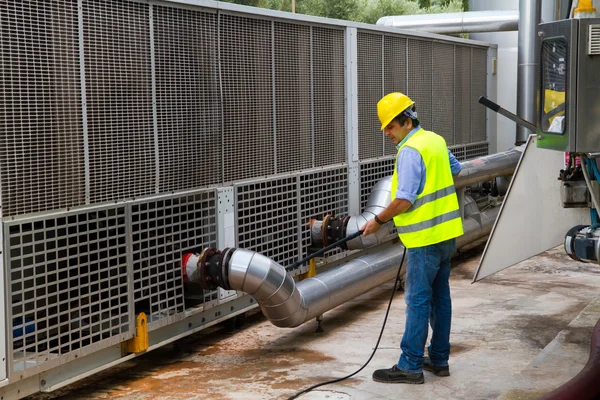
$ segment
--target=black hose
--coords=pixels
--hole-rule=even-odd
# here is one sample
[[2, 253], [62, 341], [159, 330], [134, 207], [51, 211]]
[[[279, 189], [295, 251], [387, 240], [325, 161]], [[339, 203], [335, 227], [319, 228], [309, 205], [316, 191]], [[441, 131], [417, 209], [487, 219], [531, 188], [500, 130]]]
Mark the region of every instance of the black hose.
[[314, 253], [313, 253], [302, 259], [297, 261], [289, 266], [285, 267], [286, 270], [293, 270], [307, 261], [311, 259], [319, 256], [325, 253], [325, 252], [333, 249], [341, 244], [353, 239], [361, 235], [362, 235], [363, 231], [357, 231], [357, 232], [331, 244], [321, 249]]
[[313, 385], [299, 392], [288, 398], [288, 400], [292, 400], [319, 387], [324, 386], [330, 384], [339, 382], [349, 378], [355, 375], [361, 371], [367, 366], [374, 356], [377, 350], [383, 334], [393, 299], [397, 288], [397, 285], [400, 280], [400, 275], [402, 266], [406, 253], [406, 248], [404, 248], [402, 258], [398, 270], [389, 302], [387, 308], [381, 329], [381, 330], [374, 349], [370, 356], [363, 366], [354, 372], [346, 376], [328, 381]]

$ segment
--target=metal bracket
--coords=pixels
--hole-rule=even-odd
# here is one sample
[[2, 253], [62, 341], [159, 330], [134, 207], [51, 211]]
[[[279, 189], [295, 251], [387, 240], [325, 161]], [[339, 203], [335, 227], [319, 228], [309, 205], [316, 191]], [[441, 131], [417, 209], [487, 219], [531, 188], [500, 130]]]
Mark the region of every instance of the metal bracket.
[[316, 276], [316, 262], [315, 258], [313, 258], [309, 260], [309, 270], [305, 273], [299, 275], [299, 277], [300, 281]]
[[[217, 199], [216, 203], [217, 221], [218, 232], [217, 233], [217, 248], [222, 250], [226, 248], [236, 247], [235, 211], [234, 190], [234, 186], [229, 186], [227, 187], [221, 187], [217, 189]], [[221, 288], [218, 288], [219, 302], [226, 299], [230, 300], [238, 293], [234, 290], [225, 290]]]
[[148, 334], [147, 325], [147, 318], [145, 313], [141, 311], [138, 315], [136, 319], [136, 334], [133, 338], [121, 343], [121, 355], [124, 357], [132, 353], [139, 353], [143, 352], [147, 350], [149, 346]]

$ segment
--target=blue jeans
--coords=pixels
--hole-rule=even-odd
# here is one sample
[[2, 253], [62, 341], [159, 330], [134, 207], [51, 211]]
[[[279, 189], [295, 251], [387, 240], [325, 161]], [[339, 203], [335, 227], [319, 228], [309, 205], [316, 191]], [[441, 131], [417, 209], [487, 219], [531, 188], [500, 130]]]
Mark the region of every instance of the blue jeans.
[[432, 326], [433, 333], [428, 351], [432, 365], [439, 366], [447, 366], [450, 352], [451, 303], [449, 282], [450, 268], [450, 257], [456, 248], [456, 242], [454, 238], [440, 243], [423, 247], [408, 249], [407, 271], [405, 281], [406, 322], [404, 334], [401, 343], [402, 354], [397, 365], [401, 370], [414, 373], [422, 373], [422, 364], [428, 333], [428, 322]]

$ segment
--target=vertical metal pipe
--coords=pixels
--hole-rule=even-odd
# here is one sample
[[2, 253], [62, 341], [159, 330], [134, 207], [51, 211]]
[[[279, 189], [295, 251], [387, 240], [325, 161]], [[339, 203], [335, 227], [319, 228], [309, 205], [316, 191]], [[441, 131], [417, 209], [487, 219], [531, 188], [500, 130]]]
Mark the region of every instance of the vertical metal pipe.
[[[536, 94], [537, 80], [536, 82], [538, 60], [536, 48], [537, 48], [537, 27], [540, 21], [541, 11], [541, 0], [520, 0], [519, 9], [518, 55], [517, 101], [517, 114], [522, 118], [535, 124], [537, 107], [536, 100]], [[527, 129], [517, 125], [516, 140], [516, 144], [520, 144], [524, 143], [531, 132]]]

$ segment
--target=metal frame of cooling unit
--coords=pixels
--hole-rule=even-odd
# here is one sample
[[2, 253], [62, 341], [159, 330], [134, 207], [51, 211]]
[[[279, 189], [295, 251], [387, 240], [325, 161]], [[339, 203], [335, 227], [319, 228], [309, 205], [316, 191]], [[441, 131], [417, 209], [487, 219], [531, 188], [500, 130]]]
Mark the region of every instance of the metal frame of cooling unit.
[[[423, 125], [443, 135], [459, 160], [488, 154], [495, 135], [494, 117], [476, 102], [479, 96], [495, 97], [495, 77], [489, 72], [496, 45], [438, 35], [273, 11], [205, 0], [89, 2], [85, 0], [62, 0], [21, 7], [19, 2], [0, 3], [0, 24], [8, 26], [0, 38], [0, 50], [9, 44], [14, 51], [0, 51], [7, 78], [0, 78], [0, 112], [3, 129], [0, 145], [0, 184], [2, 206], [0, 300], [0, 329], [6, 339], [0, 343], [0, 396], [7, 400], [58, 388], [134, 357], [121, 355], [120, 343], [134, 336], [136, 309], [148, 309], [149, 351], [257, 307], [253, 298], [233, 291], [185, 292], [178, 260], [183, 252], [204, 247], [245, 247], [262, 253], [285, 265], [307, 254], [310, 242], [309, 218], [329, 214], [358, 214], [363, 207], [368, 193], [379, 179], [391, 173], [395, 151], [380, 134], [374, 104], [386, 91], [403, 90], [415, 100]], [[45, 34], [25, 39], [11, 34], [10, 25], [17, 23], [26, 37], [35, 26], [43, 26]], [[322, 260], [324, 264], [343, 258], [347, 253], [335, 250]], [[33, 63], [28, 58], [29, 45], [41, 50]], [[307, 272], [302, 266], [292, 274]]]

